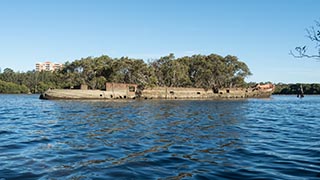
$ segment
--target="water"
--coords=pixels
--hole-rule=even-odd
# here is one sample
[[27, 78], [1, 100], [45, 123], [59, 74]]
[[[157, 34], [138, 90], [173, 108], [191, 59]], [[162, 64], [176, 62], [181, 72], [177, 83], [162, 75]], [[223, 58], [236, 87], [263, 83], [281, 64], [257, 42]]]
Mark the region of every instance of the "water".
[[300, 100], [293, 96], [274, 96], [270, 99], [255, 99], [232, 101], [166, 101], [162, 100], [130, 101], [51, 101], [39, 100], [37, 95], [0, 95], [0, 179], [143, 179], [320, 179], [320, 96], [307, 96]]

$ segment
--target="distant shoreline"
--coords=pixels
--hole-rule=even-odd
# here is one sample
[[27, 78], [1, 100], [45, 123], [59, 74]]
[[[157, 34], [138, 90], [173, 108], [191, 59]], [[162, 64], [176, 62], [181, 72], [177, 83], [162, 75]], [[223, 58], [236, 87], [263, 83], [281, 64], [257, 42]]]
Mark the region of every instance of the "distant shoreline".
[[306, 95], [320, 95], [320, 84], [315, 83], [309, 84], [297, 83], [295, 84], [275, 84], [276, 86], [276, 88], [273, 94], [286, 95], [297, 95], [300, 91], [300, 87], [304, 88], [303, 89], [303, 93]]

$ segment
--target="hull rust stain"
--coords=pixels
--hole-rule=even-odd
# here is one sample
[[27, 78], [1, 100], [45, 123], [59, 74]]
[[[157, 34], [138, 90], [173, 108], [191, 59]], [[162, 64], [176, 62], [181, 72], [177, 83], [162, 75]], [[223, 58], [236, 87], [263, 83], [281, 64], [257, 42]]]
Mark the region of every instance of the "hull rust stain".
[[111, 83], [106, 83], [106, 90], [71, 89], [50, 89], [40, 95], [40, 99], [49, 99], [47, 100], [56, 99], [91, 99], [95, 100], [99, 99], [103, 100], [124, 99], [226, 99], [263, 98], [267, 98], [271, 96], [275, 88], [273, 84], [260, 85], [250, 88], [227, 88], [216, 90], [215, 91], [211, 89], [207, 90], [202, 88], [190, 88], [168, 87], [138, 88], [140, 87], [135, 84]]

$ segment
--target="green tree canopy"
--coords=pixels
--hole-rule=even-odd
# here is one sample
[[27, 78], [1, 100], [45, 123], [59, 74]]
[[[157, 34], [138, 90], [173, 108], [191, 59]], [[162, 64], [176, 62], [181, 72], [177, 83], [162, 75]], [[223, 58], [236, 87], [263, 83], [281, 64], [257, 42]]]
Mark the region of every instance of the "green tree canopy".
[[176, 59], [173, 53], [168, 55], [147, 63], [141, 59], [134, 59], [126, 57], [116, 58], [111, 58], [105, 55], [98, 57], [88, 57], [65, 63], [63, 69], [53, 72], [43, 71], [39, 72], [33, 71], [29, 71], [25, 73], [15, 72], [11, 69], [7, 68], [0, 74], [0, 80], [26, 86], [32, 93], [42, 92], [49, 88], [68, 88], [77, 87], [84, 83], [91, 89], [105, 89], [105, 82], [130, 83], [146, 86], [189, 87], [196, 87], [209, 89], [227, 87], [240, 87], [245, 85], [245, 78], [252, 74], [245, 63], [241, 61], [235, 56], [230, 55], [223, 57], [216, 54], [187, 56]]

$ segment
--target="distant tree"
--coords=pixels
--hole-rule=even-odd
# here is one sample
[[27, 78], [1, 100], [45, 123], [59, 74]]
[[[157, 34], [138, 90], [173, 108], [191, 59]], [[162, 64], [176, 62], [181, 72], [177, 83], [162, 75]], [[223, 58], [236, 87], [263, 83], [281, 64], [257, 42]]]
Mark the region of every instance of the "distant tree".
[[0, 79], [7, 82], [15, 82], [16, 80], [16, 76], [15, 72], [11, 69], [10, 68], [6, 68], [3, 70], [3, 74], [2, 72]]
[[295, 51], [290, 51], [290, 54], [295, 57], [298, 58], [314, 58], [320, 60], [320, 23], [319, 21], [315, 21], [315, 26], [313, 26], [309, 28], [306, 29], [307, 34], [307, 38], [312, 41], [313, 44], [314, 42], [314, 46], [315, 50], [314, 51], [310, 50], [308, 46], [307, 45], [299, 46], [295, 48]]
[[301, 85], [303, 88], [304, 94], [320, 94], [320, 84], [301, 84], [297, 83], [299, 84], [276, 84], [276, 88], [274, 94], [292, 94], [296, 95], [297, 94], [300, 87]]
[[18, 94], [23, 93], [28, 93], [29, 91], [29, 89], [24, 85], [20, 85], [10, 82], [8, 82], [0, 80], [0, 93]]

